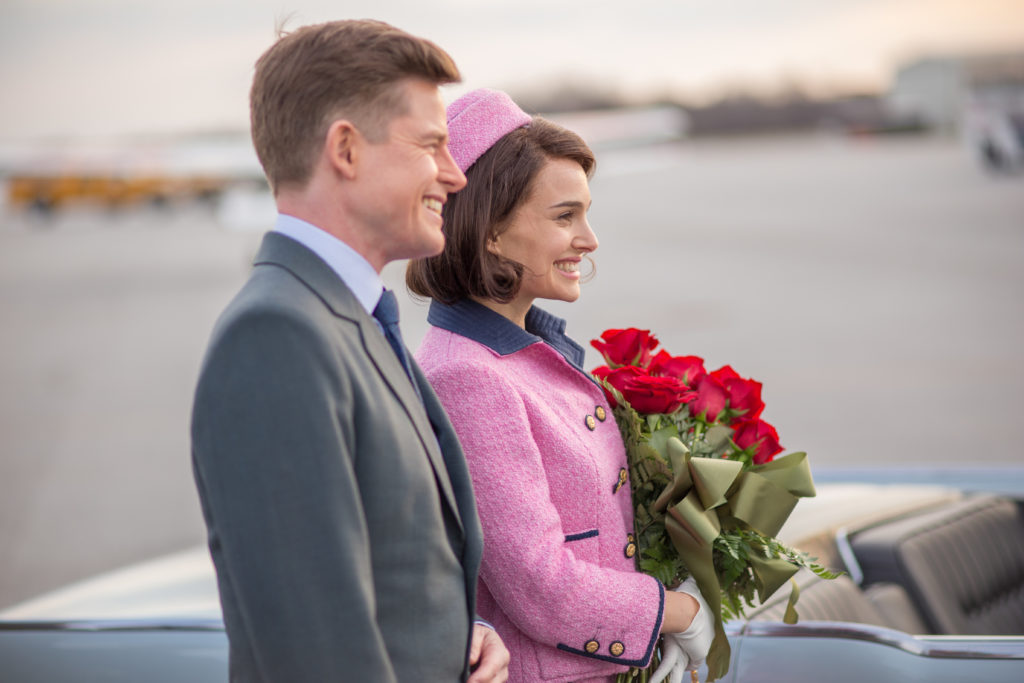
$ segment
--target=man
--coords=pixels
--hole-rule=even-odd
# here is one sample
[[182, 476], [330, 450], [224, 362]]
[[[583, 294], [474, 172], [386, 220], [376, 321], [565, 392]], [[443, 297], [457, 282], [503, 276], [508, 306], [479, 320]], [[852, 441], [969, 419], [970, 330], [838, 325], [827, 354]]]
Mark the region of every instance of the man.
[[444, 103], [437, 85], [460, 79], [451, 57], [435, 45], [377, 21], [345, 21], [301, 28], [281, 39], [258, 60], [251, 93], [252, 135], [280, 213], [274, 230], [264, 237], [250, 278], [215, 325], [197, 386], [192, 426], [194, 472], [207, 526], [230, 646], [230, 672], [232, 681], [390, 682], [504, 681], [509, 653], [493, 631], [472, 619], [482, 542], [470, 481], [460, 447], [433, 391], [394, 337], [394, 320], [388, 320], [379, 272], [389, 261], [436, 254], [443, 248], [441, 209], [447, 196], [465, 186], [465, 178], [448, 153]]

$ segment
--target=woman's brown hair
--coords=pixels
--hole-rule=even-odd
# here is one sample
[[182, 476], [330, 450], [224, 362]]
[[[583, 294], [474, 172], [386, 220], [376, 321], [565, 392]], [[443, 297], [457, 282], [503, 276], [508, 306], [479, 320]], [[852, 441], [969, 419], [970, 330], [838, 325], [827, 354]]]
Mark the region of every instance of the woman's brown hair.
[[412, 293], [448, 304], [468, 297], [481, 298], [506, 303], [515, 298], [522, 280], [523, 265], [496, 255], [486, 247], [505, 230], [515, 211], [532, 194], [535, 178], [546, 163], [553, 159], [568, 159], [579, 163], [588, 178], [592, 176], [596, 162], [592, 151], [577, 134], [540, 117], [534, 117], [529, 125], [513, 130], [500, 139], [466, 170], [467, 186], [448, 198], [443, 210], [445, 241], [444, 251], [437, 256], [409, 261], [406, 273], [406, 285]]

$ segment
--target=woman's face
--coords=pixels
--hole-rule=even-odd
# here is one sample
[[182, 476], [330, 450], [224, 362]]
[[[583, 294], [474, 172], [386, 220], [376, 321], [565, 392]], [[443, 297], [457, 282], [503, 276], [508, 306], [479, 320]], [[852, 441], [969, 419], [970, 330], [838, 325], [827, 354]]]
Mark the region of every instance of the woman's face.
[[531, 194], [514, 212], [506, 229], [488, 247], [492, 252], [524, 265], [523, 280], [515, 302], [527, 306], [536, 298], [574, 301], [580, 296], [580, 267], [582, 256], [598, 248], [598, 241], [587, 220], [586, 213], [592, 203], [586, 173], [577, 162], [566, 159], [551, 159], [539, 172], [534, 180]]

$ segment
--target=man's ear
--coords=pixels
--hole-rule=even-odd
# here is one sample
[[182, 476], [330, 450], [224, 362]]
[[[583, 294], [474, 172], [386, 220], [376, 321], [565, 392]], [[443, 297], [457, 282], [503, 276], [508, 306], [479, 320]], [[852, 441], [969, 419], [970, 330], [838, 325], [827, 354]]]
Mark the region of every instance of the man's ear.
[[324, 154], [330, 166], [345, 179], [354, 179], [356, 175], [356, 170], [365, 140], [353, 124], [349, 120], [341, 119], [333, 122], [328, 130], [325, 141]]

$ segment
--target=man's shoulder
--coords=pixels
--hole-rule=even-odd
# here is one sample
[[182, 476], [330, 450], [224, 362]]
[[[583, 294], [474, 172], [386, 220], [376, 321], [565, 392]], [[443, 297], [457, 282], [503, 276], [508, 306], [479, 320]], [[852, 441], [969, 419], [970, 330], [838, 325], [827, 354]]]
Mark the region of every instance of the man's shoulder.
[[335, 355], [340, 351], [345, 355], [358, 356], [362, 354], [360, 323], [357, 311], [339, 310], [338, 302], [328, 303], [325, 298], [285, 268], [272, 265], [257, 265], [248, 279], [218, 317], [211, 334], [208, 355], [216, 349], [237, 348], [253, 353], [262, 348], [296, 344], [304, 347], [319, 348], [323, 354]]
[[265, 236], [255, 259], [253, 269], [245, 285], [237, 298], [239, 305], [261, 307], [283, 306], [300, 308], [308, 307], [311, 314], [325, 313], [317, 302], [327, 307], [332, 316], [349, 319], [354, 322], [366, 321], [368, 315], [359, 300], [345, 281], [316, 251], [286, 235], [270, 232]]
[[[265, 263], [255, 265], [248, 279], [226, 308], [223, 317], [254, 314], [301, 318], [306, 318], [312, 321], [344, 321], [356, 325], [360, 319], [358, 303], [339, 279], [331, 293], [320, 291], [299, 275], [281, 265]], [[336, 295], [342, 290], [349, 294], [348, 299]]]

